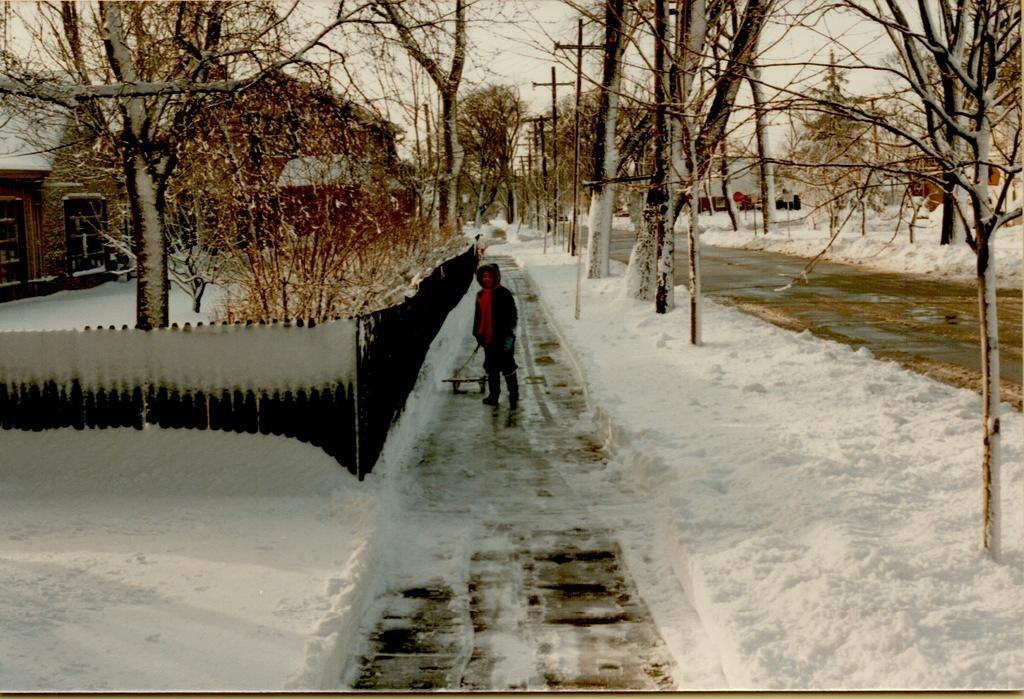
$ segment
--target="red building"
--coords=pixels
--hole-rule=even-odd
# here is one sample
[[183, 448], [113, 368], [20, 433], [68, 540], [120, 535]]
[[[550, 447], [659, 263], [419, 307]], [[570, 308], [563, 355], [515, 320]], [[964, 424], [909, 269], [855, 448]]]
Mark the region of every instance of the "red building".
[[51, 293], [59, 290], [83, 288], [115, 278], [116, 261], [104, 243], [110, 224], [110, 202], [117, 199], [117, 189], [108, 173], [100, 168], [82, 167], [82, 162], [95, 157], [71, 132], [67, 120], [42, 120], [37, 116], [12, 111], [7, 104], [0, 108], [0, 210], [0, 301]]

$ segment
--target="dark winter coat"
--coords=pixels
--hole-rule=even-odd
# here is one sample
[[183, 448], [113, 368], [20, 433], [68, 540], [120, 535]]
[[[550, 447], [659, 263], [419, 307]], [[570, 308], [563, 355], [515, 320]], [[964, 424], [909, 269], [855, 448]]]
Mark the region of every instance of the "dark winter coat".
[[[514, 337], [514, 333], [518, 318], [517, 310], [513, 294], [507, 288], [500, 286], [500, 272], [496, 265], [481, 265], [476, 272], [478, 281], [483, 271], [490, 270], [494, 275], [499, 284], [492, 291], [492, 306], [493, 344], [500, 346], [506, 338]], [[473, 333], [479, 343], [483, 344], [482, 337], [475, 333], [480, 321], [480, 302], [482, 290], [478, 292], [473, 325]]]

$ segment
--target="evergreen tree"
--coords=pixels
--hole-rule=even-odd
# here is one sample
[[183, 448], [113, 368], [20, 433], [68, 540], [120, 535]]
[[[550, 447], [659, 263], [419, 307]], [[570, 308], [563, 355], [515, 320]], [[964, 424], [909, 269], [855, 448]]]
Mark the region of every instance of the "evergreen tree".
[[842, 110], [857, 106], [858, 100], [848, 95], [845, 89], [847, 83], [846, 72], [836, 64], [834, 53], [830, 57], [823, 86], [811, 91], [811, 98], [817, 106], [811, 112], [798, 115], [800, 129], [793, 159], [798, 165], [798, 175], [807, 188], [812, 204], [827, 214], [831, 237], [837, 234], [845, 215], [850, 213], [850, 208], [868, 203], [875, 208], [881, 206], [876, 197], [867, 197], [870, 186], [870, 143], [865, 125], [843, 114]]

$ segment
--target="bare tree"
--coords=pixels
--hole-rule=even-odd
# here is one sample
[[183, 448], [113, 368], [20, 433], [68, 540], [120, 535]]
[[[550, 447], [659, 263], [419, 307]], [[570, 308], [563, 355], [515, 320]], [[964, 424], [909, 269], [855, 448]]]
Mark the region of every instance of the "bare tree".
[[[674, 77], [670, 82], [672, 95], [669, 117], [672, 127], [671, 148], [670, 197], [666, 230], [671, 236], [675, 221], [687, 200], [696, 208], [699, 183], [709, 170], [713, 158], [726, 134], [738, 91], [757, 48], [761, 30], [774, 5], [774, 0], [748, 0], [744, 2], [676, 2], [677, 31], [671, 70]], [[653, 236], [649, 231], [641, 236], [631, 258], [627, 281], [627, 292], [639, 298], [649, 298], [651, 293], [647, 275], [657, 267], [670, 267], [668, 260], [652, 260], [658, 253], [657, 247], [644, 240]], [[691, 341], [699, 344], [700, 328], [699, 280], [700, 276], [699, 238], [694, 214], [690, 217], [689, 244], [691, 289]], [[671, 274], [661, 274], [661, 285], [671, 285]], [[672, 246], [670, 241], [664, 252], [669, 255]], [[653, 20], [647, 19], [654, 35]]]
[[998, 561], [1002, 551], [1000, 387], [994, 239], [1000, 228], [1023, 215], [1019, 204], [1011, 204], [1011, 191], [1018, 183], [1021, 140], [1020, 59], [1021, 5], [993, 0], [942, 0], [909, 8], [899, 0], [843, 0], [841, 6], [878, 25], [892, 43], [899, 61], [886, 69], [900, 84], [908, 86], [918, 117], [909, 127], [859, 107], [829, 102], [828, 106], [838, 114], [876, 125], [916, 150], [933, 165], [925, 175], [947, 192], [958, 217], [964, 222], [966, 242], [976, 254], [983, 385], [983, 546]]
[[[479, 226], [479, 219], [494, 201], [501, 187], [505, 189], [507, 218], [511, 224], [514, 214], [514, 192], [513, 163], [522, 119], [525, 109], [516, 89], [510, 86], [492, 85], [473, 89], [462, 98], [458, 117], [459, 139], [464, 148], [468, 164], [463, 169], [463, 175], [476, 175], [477, 208], [475, 216]], [[473, 174], [473, 166], [478, 166]]]
[[203, 167], [181, 168], [172, 185], [170, 200], [187, 215], [185, 223], [204, 238], [204, 247], [216, 256], [225, 293], [225, 314], [232, 320], [326, 319], [359, 312], [375, 297], [399, 287], [400, 270], [409, 259], [442, 243], [417, 216], [414, 168], [399, 161], [396, 147], [397, 129], [388, 122], [326, 88], [280, 73], [198, 115], [188, 128], [194, 136], [182, 144], [182, 162], [203, 163]]
[[[394, 31], [398, 42], [432, 79], [441, 101], [441, 124], [445, 170], [438, 200], [439, 226], [455, 228], [458, 216], [458, 181], [463, 161], [464, 153], [458, 138], [458, 94], [466, 59], [466, 0], [454, 0], [454, 12], [445, 12], [440, 4], [432, 5], [433, 14], [426, 18], [412, 17], [406, 5], [389, 0], [374, 0], [370, 4], [374, 14], [385, 21]], [[450, 63], [447, 68], [443, 67], [441, 61], [450, 52]]]
[[167, 188], [178, 161], [175, 147], [182, 122], [205, 107], [211, 95], [228, 93], [249, 86], [271, 70], [304, 60], [304, 55], [345, 18], [340, 17], [313, 32], [306, 42], [289, 51], [284, 33], [286, 19], [272, 2], [151, 2], [129, 3], [108, 1], [92, 5], [46, 2], [34, 7], [39, 18], [21, 17], [32, 49], [28, 54], [43, 57], [35, 64], [6, 53], [0, 83], [0, 93], [25, 97], [63, 111], [114, 145], [128, 201], [128, 221], [138, 267], [137, 328], [162, 326], [168, 323], [167, 256], [164, 219]]

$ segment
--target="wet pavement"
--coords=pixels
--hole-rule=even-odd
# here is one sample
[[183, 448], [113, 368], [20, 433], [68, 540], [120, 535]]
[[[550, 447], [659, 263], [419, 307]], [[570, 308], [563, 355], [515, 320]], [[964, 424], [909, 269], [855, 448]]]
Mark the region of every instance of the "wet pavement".
[[[779, 290], [801, 273], [807, 259], [775, 253], [703, 246], [702, 251], [702, 291], [710, 297], [785, 328], [797, 331], [807, 330], [820, 337], [857, 347], [865, 346], [880, 358], [893, 360], [914, 371], [958, 387], [981, 391], [981, 362], [976, 288], [972, 285], [929, 279], [923, 276], [874, 272], [849, 265], [819, 262], [805, 281]], [[1020, 408], [1022, 396], [1022, 298], [1019, 290], [1005, 289], [998, 293], [1002, 398]], [[612, 257], [626, 263], [634, 240], [632, 232], [617, 231], [613, 237]], [[675, 266], [676, 285], [688, 283], [686, 239], [678, 239]]]
[[[629, 571], [615, 533], [595, 510], [598, 494], [579, 490], [587, 475], [608, 465], [587, 410], [581, 383], [526, 278], [508, 258], [494, 257], [502, 269], [503, 283], [515, 293], [520, 315], [516, 350], [522, 394], [518, 411], [509, 410], [504, 386], [499, 407], [485, 407], [475, 386], [462, 393], [447, 396], [434, 427], [414, 449], [420, 457], [400, 495], [404, 509], [401, 536], [417, 554], [387, 563], [387, 592], [374, 603], [371, 619], [339, 685], [356, 690], [532, 690], [555, 689], [644, 690], [674, 689], [673, 662]], [[617, 488], [616, 497], [644, 498], [627, 483]], [[474, 347], [468, 333], [463, 356], [468, 357]]]

